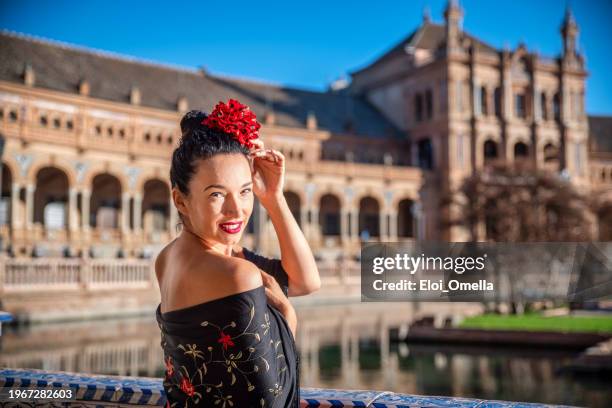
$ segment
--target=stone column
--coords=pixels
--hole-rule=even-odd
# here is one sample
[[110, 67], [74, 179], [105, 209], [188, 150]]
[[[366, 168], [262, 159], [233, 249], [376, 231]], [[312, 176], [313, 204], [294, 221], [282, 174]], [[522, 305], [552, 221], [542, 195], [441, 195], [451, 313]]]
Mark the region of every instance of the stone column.
[[21, 187], [17, 182], [12, 183], [11, 200], [11, 207], [10, 212], [11, 210], [11, 228], [21, 228], [23, 225], [23, 218], [19, 218], [18, 210], [19, 196]]
[[387, 214], [385, 210], [381, 210], [379, 213], [379, 236], [378, 238], [380, 242], [383, 242], [387, 240]]
[[69, 188], [68, 213], [68, 228], [70, 232], [75, 232], [78, 228], [77, 205], [76, 201], [77, 197], [77, 192], [75, 188], [71, 187]]
[[341, 231], [340, 229], [341, 243], [345, 244], [350, 238], [348, 230], [349, 229], [348, 222], [348, 213], [345, 208], [341, 208], [340, 215], [340, 223]]
[[356, 242], [358, 242], [359, 238], [359, 233], [358, 229], [359, 225], [359, 213], [358, 209], [354, 208], [352, 208], [350, 212], [351, 212], [351, 228], [352, 240]]
[[33, 227], [33, 223], [34, 213], [33, 215], [34, 207], [34, 198], [35, 186], [29, 183], [26, 187], [26, 208], [25, 221], [26, 229], [31, 230]]
[[133, 209], [134, 225], [134, 232], [139, 235], [142, 231], [142, 195], [139, 193], [135, 193], [133, 197], [133, 206], [132, 211]]
[[319, 207], [313, 202], [310, 209], [311, 217], [310, 229], [311, 233], [311, 239], [318, 243], [319, 246], [323, 244], [323, 232], [319, 223]]
[[85, 232], [90, 230], [90, 207], [91, 191], [88, 189], [83, 189], [81, 193], [81, 218], [82, 228]]
[[393, 209], [388, 212], [389, 218], [389, 241], [393, 242], [398, 240], [398, 214], [397, 210]]
[[120, 228], [122, 234], [125, 234], [129, 232], [129, 208], [130, 192], [123, 192], [122, 195], [121, 211]]

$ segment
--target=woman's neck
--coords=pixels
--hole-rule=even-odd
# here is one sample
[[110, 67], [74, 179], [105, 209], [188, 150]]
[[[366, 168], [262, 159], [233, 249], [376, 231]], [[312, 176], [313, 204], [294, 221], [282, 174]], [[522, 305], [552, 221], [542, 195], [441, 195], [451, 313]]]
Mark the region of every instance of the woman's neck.
[[204, 238], [194, 232], [188, 227], [184, 226], [183, 231], [187, 232], [189, 236], [198, 241], [199, 244], [205, 249], [209, 250], [228, 256], [233, 256], [233, 245], [226, 245], [218, 243], [212, 243], [208, 241]]

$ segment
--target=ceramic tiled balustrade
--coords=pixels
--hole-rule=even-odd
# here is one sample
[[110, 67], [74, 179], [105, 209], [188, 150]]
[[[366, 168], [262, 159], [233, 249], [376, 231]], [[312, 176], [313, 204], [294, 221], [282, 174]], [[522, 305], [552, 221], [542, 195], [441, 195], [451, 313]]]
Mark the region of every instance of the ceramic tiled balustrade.
[[[51, 406], [74, 407], [134, 407], [165, 406], [166, 399], [161, 380], [156, 378], [105, 376], [46, 371], [40, 370], [10, 369], [0, 369], [0, 389], [15, 388], [70, 388], [76, 391], [76, 400]], [[477, 407], [481, 408], [528, 407], [545, 407], [548, 405], [502, 401], [494, 401], [463, 398], [412, 395], [387, 392], [359, 390], [343, 390], [308, 388], [301, 388], [301, 407], [361, 407], [384, 408], [431, 407]], [[50, 406], [49, 403], [42, 403], [30, 406]], [[0, 406], [5, 406], [5, 401], [0, 401]]]

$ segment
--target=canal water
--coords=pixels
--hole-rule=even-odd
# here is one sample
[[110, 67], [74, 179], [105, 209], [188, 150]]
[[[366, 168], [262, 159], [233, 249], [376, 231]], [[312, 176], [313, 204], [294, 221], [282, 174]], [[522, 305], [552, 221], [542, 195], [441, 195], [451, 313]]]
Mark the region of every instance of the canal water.
[[[441, 346], [388, 342], [388, 326], [378, 317], [366, 316], [359, 326], [346, 326], [347, 306], [328, 306], [324, 310], [330, 318], [327, 323], [320, 319], [308, 320], [308, 310], [298, 309], [298, 316], [302, 316], [297, 338], [302, 363], [301, 380], [303, 387], [386, 390], [411, 394], [452, 396], [602, 407], [612, 407], [612, 378], [600, 375], [575, 375], [564, 368], [577, 356], [576, 352], [557, 352], [525, 349]], [[25, 327], [6, 327], [0, 340], [0, 365], [4, 367], [41, 369], [103, 374], [163, 377], [163, 365], [157, 325], [152, 317], [143, 317], [33, 325]], [[385, 305], [385, 312], [393, 314], [393, 305]]]

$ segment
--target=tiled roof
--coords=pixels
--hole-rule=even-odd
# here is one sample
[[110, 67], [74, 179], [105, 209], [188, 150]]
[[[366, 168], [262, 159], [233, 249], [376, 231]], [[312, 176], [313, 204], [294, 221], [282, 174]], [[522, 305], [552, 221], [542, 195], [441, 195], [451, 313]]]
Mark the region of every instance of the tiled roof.
[[22, 83], [25, 64], [31, 65], [35, 74], [35, 86], [70, 93], [77, 93], [79, 83], [84, 79], [90, 84], [90, 97], [117, 102], [129, 103], [131, 88], [136, 87], [140, 90], [142, 106], [175, 111], [179, 97], [186, 97], [190, 107], [210, 111], [218, 101], [236, 98], [247, 104], [262, 118], [267, 110], [273, 109], [277, 125], [304, 128], [309, 111], [315, 114], [319, 128], [336, 133], [347, 133], [348, 128], [352, 129], [350, 133], [370, 137], [401, 137], [399, 131], [374, 107], [364, 99], [342, 92], [319, 92], [215, 76], [193, 69], [180, 68], [97, 51], [9, 32], [0, 32], [0, 80]]
[[[356, 73], [360, 72], [380, 63], [404, 54], [407, 46], [411, 46], [418, 49], [425, 49], [435, 51], [445, 46], [445, 26], [425, 21], [425, 22], [409, 35], [366, 67], [353, 72]], [[471, 40], [479, 52], [496, 54], [498, 51], [493, 47], [480, 40], [466, 32], [463, 32], [463, 35]]]
[[603, 152], [612, 153], [612, 116], [589, 116], [588, 118], [590, 138], [591, 140], [591, 150], [595, 152]]

